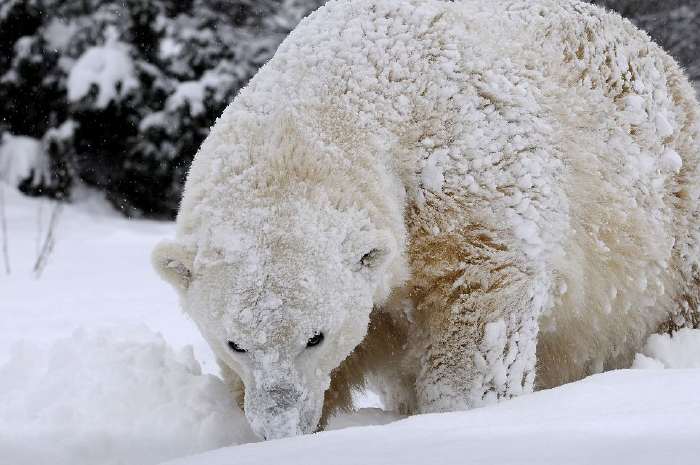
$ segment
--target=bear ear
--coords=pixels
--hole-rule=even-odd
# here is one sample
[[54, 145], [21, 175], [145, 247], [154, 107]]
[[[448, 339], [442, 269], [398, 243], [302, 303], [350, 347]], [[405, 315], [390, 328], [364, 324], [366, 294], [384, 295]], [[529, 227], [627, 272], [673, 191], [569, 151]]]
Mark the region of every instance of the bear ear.
[[188, 287], [191, 281], [192, 275], [192, 267], [194, 259], [194, 253], [184, 246], [174, 241], [165, 240], [157, 244], [152, 253], [151, 257], [154, 268], [163, 279], [171, 284], [179, 291], [185, 291]]
[[372, 269], [380, 267], [386, 260], [389, 254], [387, 250], [375, 247], [371, 249], [367, 252], [361, 257], [359, 262], [361, 266], [367, 268]]
[[359, 264], [362, 268], [369, 269], [378, 269], [383, 267], [394, 258], [395, 242], [387, 231], [383, 231], [378, 233], [372, 242], [372, 246], [365, 249], [359, 260]]

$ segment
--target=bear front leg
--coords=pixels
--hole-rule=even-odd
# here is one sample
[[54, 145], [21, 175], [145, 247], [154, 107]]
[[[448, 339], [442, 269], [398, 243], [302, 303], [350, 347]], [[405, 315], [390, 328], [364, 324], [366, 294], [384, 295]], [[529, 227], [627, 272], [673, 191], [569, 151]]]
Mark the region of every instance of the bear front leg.
[[[477, 241], [468, 241], [469, 248], [458, 251], [440, 246], [439, 250], [452, 252], [450, 256], [437, 257], [434, 253], [425, 260], [419, 282], [426, 286], [418, 286], [416, 314], [425, 335], [424, 348], [416, 385], [419, 410], [424, 413], [468, 409], [533, 390], [535, 376], [538, 318], [546, 300], [546, 286], [527, 267], [524, 260], [495, 243], [487, 236], [481, 235]], [[441, 264], [435, 267], [429, 266], [430, 262]]]
[[[409, 331], [409, 322], [403, 321], [397, 313], [401, 313], [401, 309], [375, 308], [371, 315], [367, 333], [364, 339], [342, 363], [332, 373], [331, 386], [326, 392], [322, 421], [335, 413], [352, 411], [355, 407], [352, 397], [352, 390], [361, 391], [367, 388], [379, 396], [386, 410], [403, 415], [408, 415], [416, 410], [415, 392], [413, 388], [415, 384], [415, 372], [414, 365], [408, 361], [405, 352]], [[400, 306], [401, 296], [395, 296], [399, 302], [391, 301], [392, 305]]]

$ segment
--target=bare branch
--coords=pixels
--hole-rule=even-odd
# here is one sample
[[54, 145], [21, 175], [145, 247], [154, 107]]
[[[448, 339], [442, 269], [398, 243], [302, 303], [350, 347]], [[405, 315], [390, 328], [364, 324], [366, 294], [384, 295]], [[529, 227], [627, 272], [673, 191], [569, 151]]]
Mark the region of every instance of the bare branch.
[[37, 211], [37, 225], [35, 245], [35, 252], [36, 256], [39, 256], [41, 250], [42, 244], [42, 240], [44, 236], [43, 226], [44, 220], [44, 205], [47, 201], [44, 199], [39, 199]]
[[5, 185], [0, 182], [0, 229], [2, 232], [2, 246], [5, 269], [7, 275], [11, 274], [8, 239], [7, 224], [5, 209], [4, 193]]
[[36, 278], [40, 277], [48, 261], [48, 259], [54, 248], [55, 244], [55, 233], [60, 215], [62, 211], [63, 206], [62, 202], [55, 202], [52, 210], [51, 215], [44, 240], [42, 244], [41, 250], [38, 256], [33, 269]]

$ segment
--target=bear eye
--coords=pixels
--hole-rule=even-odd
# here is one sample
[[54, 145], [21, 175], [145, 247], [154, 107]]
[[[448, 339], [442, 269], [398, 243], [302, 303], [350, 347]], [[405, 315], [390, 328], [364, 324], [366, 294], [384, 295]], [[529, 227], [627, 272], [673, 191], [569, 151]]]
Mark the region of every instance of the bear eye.
[[243, 353], [247, 352], [247, 350], [242, 348], [232, 341], [228, 341], [228, 345], [230, 349], [234, 351], [234, 352]]
[[373, 266], [377, 263], [378, 259], [381, 254], [380, 250], [375, 248], [366, 253], [362, 256], [360, 260], [360, 264], [365, 267], [369, 267]]
[[324, 336], [322, 332], [316, 332], [307, 342], [307, 347], [311, 347], [319, 345], [323, 340]]

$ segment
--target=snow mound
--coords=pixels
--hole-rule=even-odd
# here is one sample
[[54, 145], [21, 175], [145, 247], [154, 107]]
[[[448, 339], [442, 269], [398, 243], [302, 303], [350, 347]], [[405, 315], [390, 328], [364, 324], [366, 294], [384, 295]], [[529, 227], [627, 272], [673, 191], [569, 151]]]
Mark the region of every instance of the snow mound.
[[700, 368], [700, 329], [687, 329], [683, 328], [671, 335], [665, 334], [657, 334], [649, 337], [642, 353], [636, 355], [633, 366], [633, 368], [644, 369], [679, 369]]
[[203, 375], [190, 346], [175, 353], [162, 337], [143, 327], [114, 330], [78, 330], [71, 336], [42, 347], [37, 342], [16, 344], [8, 361], [0, 369], [0, 464], [16, 465], [44, 463], [73, 465], [88, 464], [148, 464], [224, 446], [254, 440], [240, 409], [235, 405], [228, 390], [221, 380], [211, 375]]
[[557, 388], [526, 395], [498, 404], [469, 411], [415, 416], [386, 425], [352, 428], [222, 449], [172, 461], [168, 465], [326, 464], [341, 465], [421, 465], [435, 463], [445, 464], [518, 464], [557, 465], [566, 464], [633, 465], [684, 464], [696, 463], [700, 452], [700, 399], [696, 390], [700, 382], [700, 370], [619, 370], [597, 375]]
[[355, 412], [338, 414], [330, 418], [328, 424], [325, 429], [329, 431], [361, 426], [378, 425], [383, 425], [405, 418], [407, 416], [385, 411], [379, 408], [362, 408]]

